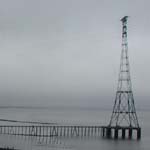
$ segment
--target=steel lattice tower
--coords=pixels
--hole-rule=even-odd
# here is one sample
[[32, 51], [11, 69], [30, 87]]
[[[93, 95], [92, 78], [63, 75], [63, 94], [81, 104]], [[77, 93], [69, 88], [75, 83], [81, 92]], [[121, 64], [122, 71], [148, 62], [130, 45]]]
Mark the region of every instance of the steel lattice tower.
[[129, 59], [128, 55], [128, 51], [127, 32], [127, 22], [128, 16], [126, 16], [121, 19], [122, 25], [122, 45], [121, 58], [120, 67], [118, 84], [115, 101], [113, 109], [112, 114], [109, 125], [111, 127], [125, 127], [134, 127], [138, 128], [139, 126], [138, 120], [134, 103], [134, 99], [132, 89], [131, 79], [130, 74]]

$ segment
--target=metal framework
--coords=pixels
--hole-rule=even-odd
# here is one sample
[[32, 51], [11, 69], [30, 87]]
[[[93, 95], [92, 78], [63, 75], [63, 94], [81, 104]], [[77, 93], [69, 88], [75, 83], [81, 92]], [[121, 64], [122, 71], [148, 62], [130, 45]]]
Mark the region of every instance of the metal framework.
[[135, 107], [134, 103], [134, 99], [132, 89], [131, 79], [130, 74], [129, 59], [128, 55], [128, 51], [127, 32], [127, 22], [128, 16], [126, 16], [121, 19], [122, 25], [122, 50], [121, 55], [120, 68], [119, 75], [118, 84], [115, 101], [113, 109], [112, 114], [109, 125], [110, 127], [113, 126], [120, 126], [139, 127], [139, 125]]

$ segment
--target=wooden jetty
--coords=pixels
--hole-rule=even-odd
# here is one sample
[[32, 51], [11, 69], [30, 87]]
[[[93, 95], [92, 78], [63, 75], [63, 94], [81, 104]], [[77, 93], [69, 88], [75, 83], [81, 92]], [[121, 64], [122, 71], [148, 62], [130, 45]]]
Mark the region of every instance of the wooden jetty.
[[72, 126], [68, 126], [50, 125], [51, 126], [43, 125], [17, 125], [19, 126], [13, 125], [1, 125], [0, 128], [0, 134], [16, 135], [27, 136], [51, 137], [55, 136], [60, 137], [99, 137], [116, 139], [120, 138], [124, 139], [127, 138], [132, 139], [130, 138], [135, 138], [140, 139], [141, 137], [141, 128], [120, 127], [115, 128], [117, 127], [101, 126]]
[[42, 126], [34, 125], [24, 126], [18, 125], [20, 126], [8, 125], [2, 125], [4, 126], [0, 126], [0, 134], [18, 135], [27, 136], [40, 136], [47, 137], [56, 136], [63, 137], [61, 136], [68, 137], [76, 137], [81, 136], [79, 137], [89, 136], [87, 137], [93, 136], [97, 136], [97, 137], [101, 136], [100, 133], [102, 133], [101, 130], [102, 129], [101, 126], [61, 126], [57, 125], [49, 126]]

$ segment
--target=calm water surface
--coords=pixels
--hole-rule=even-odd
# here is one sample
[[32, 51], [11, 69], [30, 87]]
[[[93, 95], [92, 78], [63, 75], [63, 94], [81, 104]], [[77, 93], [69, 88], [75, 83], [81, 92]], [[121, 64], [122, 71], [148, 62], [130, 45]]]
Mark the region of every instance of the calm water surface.
[[[28, 137], [4, 135], [0, 135], [0, 147], [14, 147], [18, 149], [25, 150], [68, 150], [104, 150], [149, 150], [150, 148], [150, 111], [142, 111], [138, 112], [139, 121], [142, 127], [142, 138], [140, 141], [132, 140], [131, 141], [127, 140], [112, 140], [102, 139], [101, 137], [97, 138], [83, 138], [85, 139], [77, 138], [59, 138], [55, 137], [51, 138], [50, 137], [46, 138], [38, 137]], [[96, 109], [64, 109], [66, 108], [60, 109], [61, 108], [53, 109], [43, 109], [37, 108], [39, 109], [16, 108], [1, 108], [0, 111], [0, 118], [19, 120], [33, 121], [48, 122], [64, 124], [89, 125], [105, 125], [108, 123], [111, 113], [111, 111], [107, 111]], [[0, 124], [9, 124], [11, 123], [5, 122], [0, 122]]]

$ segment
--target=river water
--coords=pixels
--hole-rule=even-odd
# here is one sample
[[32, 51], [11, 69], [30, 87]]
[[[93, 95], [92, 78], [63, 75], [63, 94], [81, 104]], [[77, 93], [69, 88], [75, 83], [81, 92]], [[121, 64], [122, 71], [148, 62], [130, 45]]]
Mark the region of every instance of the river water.
[[[0, 147], [13, 147], [17, 149], [26, 150], [83, 150], [120, 150], [149, 150], [150, 146], [150, 111], [138, 111], [139, 122], [142, 128], [142, 137], [140, 141], [134, 140], [112, 140], [104, 139], [100, 137], [96, 138], [78, 138], [50, 137], [45, 138], [41, 137], [28, 137], [8, 135], [0, 135]], [[26, 121], [31, 121], [55, 123], [66, 125], [74, 125], [72, 124], [81, 125], [107, 125], [109, 121], [111, 113], [111, 110], [107, 110], [88, 108], [56, 108], [51, 108], [0, 108], [0, 118], [2, 119]], [[0, 122], [0, 124], [6, 124], [4, 125], [11, 124], [8, 122]]]

